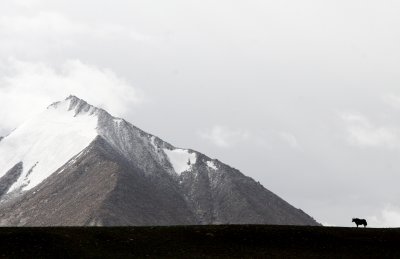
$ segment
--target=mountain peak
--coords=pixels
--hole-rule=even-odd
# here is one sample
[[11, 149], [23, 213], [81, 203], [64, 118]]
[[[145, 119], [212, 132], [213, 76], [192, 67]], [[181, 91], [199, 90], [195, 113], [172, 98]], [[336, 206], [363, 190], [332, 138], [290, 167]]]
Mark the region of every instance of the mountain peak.
[[91, 114], [96, 113], [103, 110], [92, 105], [87, 103], [86, 101], [74, 95], [69, 95], [65, 100], [56, 102], [52, 104], [47, 108], [50, 109], [64, 109], [68, 111], [73, 111], [75, 112], [75, 116], [79, 114], [85, 113], [89, 113]]
[[98, 108], [93, 106], [89, 104], [84, 100], [72, 95], [71, 95], [65, 100], [68, 101], [69, 101], [69, 110], [75, 110], [77, 114], [82, 112], [86, 112], [90, 110], [98, 110]]
[[79, 101], [87, 102], [82, 99], [74, 95], [70, 95], [64, 100], [68, 101], [68, 100], [80, 102]]
[[317, 225], [318, 223], [306, 214], [292, 206], [253, 180], [232, 167], [210, 158], [194, 150], [177, 148], [155, 136], [147, 133], [122, 119], [114, 117], [104, 110], [91, 105], [74, 95], [70, 95], [65, 100], [51, 104], [47, 110], [39, 114], [16, 129], [0, 143], [0, 226], [9, 225], [27, 225], [32, 226], [69, 225], [156, 225], [221, 224], [286, 224]]

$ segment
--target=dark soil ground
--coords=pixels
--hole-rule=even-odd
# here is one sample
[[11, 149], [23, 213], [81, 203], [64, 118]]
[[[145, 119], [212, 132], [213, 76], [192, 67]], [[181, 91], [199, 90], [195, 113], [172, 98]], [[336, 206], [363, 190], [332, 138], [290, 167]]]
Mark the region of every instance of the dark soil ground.
[[0, 228], [0, 258], [133, 258], [267, 258], [394, 258], [400, 258], [400, 229], [347, 228], [251, 225], [228, 225], [224, 226], [195, 226], [161, 227], [82, 228]]

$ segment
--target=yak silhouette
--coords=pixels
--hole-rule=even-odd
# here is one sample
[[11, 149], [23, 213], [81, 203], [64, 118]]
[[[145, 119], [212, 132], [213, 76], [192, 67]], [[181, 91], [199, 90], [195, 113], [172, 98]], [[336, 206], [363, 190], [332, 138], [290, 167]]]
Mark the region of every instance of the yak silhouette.
[[367, 221], [365, 219], [353, 218], [352, 221], [353, 222], [356, 224], [357, 228], [358, 228], [359, 225], [363, 225], [365, 228], [367, 225]]

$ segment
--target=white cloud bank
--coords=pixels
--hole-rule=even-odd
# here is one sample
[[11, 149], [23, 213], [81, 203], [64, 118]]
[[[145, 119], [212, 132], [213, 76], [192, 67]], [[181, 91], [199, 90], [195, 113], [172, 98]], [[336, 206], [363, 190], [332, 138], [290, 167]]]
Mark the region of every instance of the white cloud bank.
[[40, 4], [43, 1], [39, 0], [14, 0], [13, 2], [18, 6], [24, 7], [26, 8], [30, 8]]
[[369, 226], [374, 227], [400, 227], [400, 208], [392, 205], [387, 205], [386, 208], [381, 211], [380, 215], [368, 217], [367, 219], [368, 223]]
[[295, 148], [299, 148], [299, 144], [297, 139], [296, 136], [291, 133], [285, 132], [280, 132], [278, 133], [281, 139], [285, 142], [291, 147], [297, 149]]
[[238, 129], [232, 129], [225, 126], [217, 125], [216, 125], [210, 129], [207, 130], [199, 133], [200, 137], [211, 142], [213, 144], [218, 147], [224, 148], [228, 148], [233, 146], [241, 142], [246, 140], [250, 137], [250, 133], [244, 130]]
[[[63, 14], [52, 11], [41, 11], [31, 15], [4, 15], [0, 16], [0, 49], [0, 54], [6, 56], [11, 54], [18, 56], [23, 55], [28, 57], [39, 56], [55, 51], [64, 50], [73, 47], [77, 47], [88, 40], [93, 40], [93, 42], [112, 40], [118, 40], [138, 42], [144, 42], [152, 45], [155, 41], [151, 36], [140, 33], [129, 27], [113, 23], [92, 23], [70, 18]], [[25, 2], [29, 5], [30, 1], [21, 1], [21, 4]]]
[[347, 137], [347, 141], [351, 144], [355, 146], [364, 147], [378, 147], [393, 148], [398, 147], [400, 143], [399, 132], [396, 128], [391, 127], [387, 126], [377, 126], [371, 123], [369, 119], [361, 115], [355, 114], [347, 114], [342, 116], [342, 117], [346, 123]]
[[395, 109], [400, 110], [400, 96], [392, 94], [385, 94], [387, 95], [383, 95], [383, 101], [390, 106]]
[[109, 69], [102, 69], [83, 63], [78, 60], [70, 60], [56, 67], [43, 63], [26, 62], [13, 59], [0, 64], [0, 134], [5, 134], [31, 116], [40, 111], [53, 102], [64, 99], [71, 94], [75, 95], [95, 105], [103, 108], [116, 115], [122, 116], [130, 110], [136, 105], [142, 103], [143, 99], [143, 94]]

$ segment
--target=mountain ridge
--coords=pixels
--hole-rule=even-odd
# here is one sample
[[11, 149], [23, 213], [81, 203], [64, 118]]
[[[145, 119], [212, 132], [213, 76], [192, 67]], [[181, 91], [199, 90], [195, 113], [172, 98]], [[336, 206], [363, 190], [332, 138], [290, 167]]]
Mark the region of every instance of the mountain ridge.
[[[0, 225], [34, 226], [51, 225], [65, 226], [84, 225], [114, 226], [121, 225], [166, 225], [211, 224], [285, 224], [318, 225], [316, 221], [302, 211], [295, 208], [240, 171], [194, 150], [178, 148], [120, 118], [114, 117], [104, 110], [91, 105], [75, 96], [70, 95], [66, 100], [51, 104], [44, 113], [24, 124], [0, 143], [0, 173]], [[3, 157], [12, 159], [8, 161]]]

